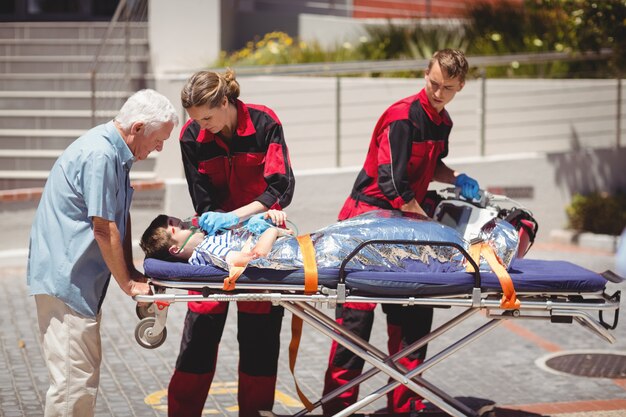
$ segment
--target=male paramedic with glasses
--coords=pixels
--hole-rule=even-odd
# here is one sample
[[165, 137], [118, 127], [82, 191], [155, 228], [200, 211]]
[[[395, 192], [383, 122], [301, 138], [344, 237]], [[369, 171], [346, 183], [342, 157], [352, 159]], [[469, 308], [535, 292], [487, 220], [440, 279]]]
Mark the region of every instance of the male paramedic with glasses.
[[[452, 184], [460, 188], [462, 196], [469, 199], [479, 198], [477, 181], [448, 167], [442, 160], [448, 154], [448, 138], [453, 124], [445, 107], [464, 86], [468, 63], [462, 51], [449, 49], [443, 49], [434, 54], [425, 72], [426, 87], [417, 94], [394, 103], [382, 115], [375, 126], [364, 165], [339, 215], [339, 220], [344, 220], [368, 211], [383, 209], [398, 210], [426, 215], [420, 204], [425, 197], [430, 181], [436, 181]], [[433, 312], [431, 308], [415, 306], [383, 305], [383, 310], [387, 315], [389, 355], [394, 354], [430, 332]], [[324, 394], [328, 394], [361, 374], [364, 361], [345, 348], [333, 341], [324, 386]], [[346, 303], [336, 309], [337, 322], [364, 339], [369, 340], [373, 322], [375, 303]], [[401, 385], [388, 394], [388, 412], [393, 414], [415, 412], [424, 408], [420, 397]], [[323, 404], [325, 415], [332, 415], [354, 403], [358, 396], [358, 386], [345, 391], [332, 400]], [[424, 359], [427, 350], [425, 346], [398, 362], [408, 369], [415, 369]]]

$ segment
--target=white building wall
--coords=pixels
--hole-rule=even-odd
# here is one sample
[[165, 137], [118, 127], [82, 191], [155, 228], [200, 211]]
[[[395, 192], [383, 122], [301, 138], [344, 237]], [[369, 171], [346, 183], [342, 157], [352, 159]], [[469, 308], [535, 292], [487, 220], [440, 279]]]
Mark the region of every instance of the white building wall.
[[157, 76], [166, 72], [185, 70], [191, 68], [202, 68], [212, 65], [219, 54], [222, 42], [221, 31], [221, 0], [175, 0], [151, 0], [149, 6], [149, 32], [152, 70]]
[[[349, 17], [302, 13], [298, 15], [298, 33], [291, 35], [296, 36], [301, 40], [307, 42], [315, 42], [325, 48], [330, 49], [347, 44], [355, 46], [363, 40], [369, 38], [367, 27], [387, 26], [391, 23], [395, 26], [407, 26], [416, 24], [416, 20], [412, 19], [392, 18], [394, 19], [374, 18], [364, 18], [356, 19]], [[460, 30], [462, 21], [458, 19], [420, 19], [419, 24], [426, 26], [430, 25], [447, 26]]]

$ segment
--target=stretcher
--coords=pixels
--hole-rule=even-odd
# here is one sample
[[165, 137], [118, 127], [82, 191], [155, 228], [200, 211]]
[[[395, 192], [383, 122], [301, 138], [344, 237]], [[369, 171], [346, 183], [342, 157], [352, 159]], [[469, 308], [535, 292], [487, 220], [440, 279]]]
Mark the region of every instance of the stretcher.
[[[224, 291], [224, 281], [228, 273], [212, 266], [199, 266], [145, 259], [144, 268], [153, 290], [153, 295], [136, 296], [135, 301], [146, 303], [136, 311], [141, 319], [135, 331], [137, 342], [145, 348], [156, 348], [165, 341], [167, 310], [172, 303], [194, 301], [266, 301], [283, 307], [312, 328], [350, 350], [370, 364], [370, 369], [348, 384], [326, 395], [314, 403], [305, 403], [307, 408], [294, 415], [307, 415], [323, 403], [380, 372], [386, 374], [393, 381], [364, 396], [356, 403], [335, 416], [351, 416], [402, 383], [450, 416], [479, 416], [482, 412], [471, 409], [422, 377], [423, 372], [441, 362], [497, 326], [505, 320], [531, 319], [548, 321], [552, 323], [578, 323], [610, 343], [616, 341], [610, 331], [616, 327], [619, 312], [620, 292], [609, 295], [606, 290], [607, 281], [621, 282], [621, 278], [609, 272], [599, 274], [568, 262], [525, 259], [515, 259], [508, 271], [517, 302], [503, 306], [504, 287], [501, 278], [494, 273], [482, 271], [464, 248], [452, 243], [425, 241], [391, 241], [371, 240], [360, 244], [346, 257], [339, 268], [318, 268], [310, 265], [298, 270], [277, 270], [249, 268], [240, 276], [233, 290]], [[345, 302], [411, 305], [438, 307], [460, 307], [461, 312], [410, 346], [390, 357], [371, 344], [346, 331], [322, 310]], [[468, 260], [469, 271], [444, 272], [436, 271], [391, 272], [382, 270], [350, 270], [346, 267], [352, 258], [369, 245], [387, 245], [395, 243], [417, 245], [452, 245]], [[485, 312], [486, 322], [427, 359], [414, 370], [408, 371], [396, 362], [455, 327], [479, 311]], [[199, 294], [188, 294], [173, 290], [193, 290]]]

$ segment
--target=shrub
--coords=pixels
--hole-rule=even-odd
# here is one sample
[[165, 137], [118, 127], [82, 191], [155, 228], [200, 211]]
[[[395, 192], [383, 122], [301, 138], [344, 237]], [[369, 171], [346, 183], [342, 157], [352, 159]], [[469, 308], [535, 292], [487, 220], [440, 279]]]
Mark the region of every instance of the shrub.
[[255, 42], [248, 42], [246, 47], [229, 54], [223, 51], [216, 65], [221, 67], [236, 66], [274, 65], [319, 62], [333, 62], [362, 59], [353, 46], [346, 43], [329, 50], [324, 50], [318, 43], [308, 43], [295, 40], [287, 34], [282, 32], [272, 32], [266, 34], [262, 39]]
[[498, 55], [510, 53], [555, 52], [598, 51], [604, 48], [610, 48], [613, 52], [608, 66], [606, 61], [557, 62], [538, 65], [516, 65], [509, 68], [489, 68], [488, 76], [522, 76], [529, 75], [545, 77], [613, 77], [616, 71], [620, 72], [626, 63], [626, 0], [525, 0], [522, 7], [506, 1], [497, 2], [480, 0], [469, 4], [467, 16], [468, 25], [467, 29], [470, 45], [467, 52], [471, 55]]
[[613, 195], [596, 192], [585, 196], [578, 194], [574, 195], [571, 203], [566, 209], [567, 214], [569, 221], [569, 227], [576, 230], [597, 233], [615, 235], [620, 235], [626, 226], [626, 194], [622, 192]]
[[[367, 35], [354, 44], [347, 42], [326, 49], [317, 43], [299, 41], [282, 32], [267, 33], [262, 39], [249, 42], [243, 49], [230, 53], [223, 52], [215, 66], [253, 66], [321, 62], [429, 58], [434, 51], [446, 47], [463, 49], [469, 55], [498, 55], [520, 53], [597, 51], [609, 47], [614, 55], [608, 60], [592, 60], [575, 62], [559, 61], [531, 64], [512, 62], [507, 66], [488, 67], [485, 72], [488, 77], [517, 77], [598, 78], [613, 77], [616, 71], [623, 72], [626, 62], [626, 0], [524, 0], [523, 5], [506, 1], [477, 0], [469, 3], [465, 18], [458, 21], [416, 21], [398, 25], [390, 22], [386, 25], [366, 26]], [[421, 68], [414, 71], [401, 71], [389, 75], [396, 76], [413, 77], [421, 74]]]

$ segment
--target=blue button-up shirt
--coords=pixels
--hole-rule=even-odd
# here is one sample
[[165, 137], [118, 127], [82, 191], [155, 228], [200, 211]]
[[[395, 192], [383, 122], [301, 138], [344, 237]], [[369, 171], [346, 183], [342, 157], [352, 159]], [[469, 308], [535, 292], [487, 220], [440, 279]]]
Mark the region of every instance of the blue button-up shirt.
[[59, 298], [75, 311], [85, 316], [94, 317], [98, 314], [107, 289], [111, 274], [103, 258], [94, 236], [92, 217], [96, 216], [115, 222], [123, 240], [133, 191], [130, 185], [129, 174], [134, 158], [132, 153], [112, 122], [92, 128], [68, 147], [54, 164], [47, 181], [31, 228], [27, 278], [31, 295], [46, 294]]

